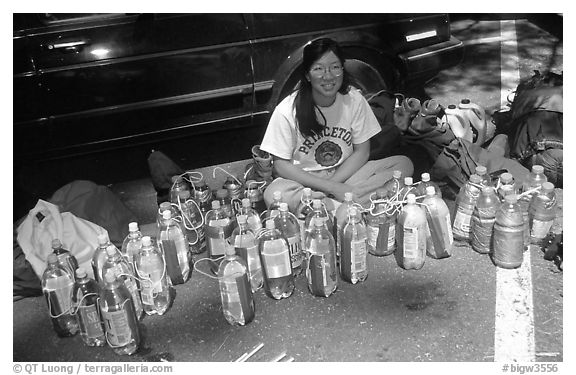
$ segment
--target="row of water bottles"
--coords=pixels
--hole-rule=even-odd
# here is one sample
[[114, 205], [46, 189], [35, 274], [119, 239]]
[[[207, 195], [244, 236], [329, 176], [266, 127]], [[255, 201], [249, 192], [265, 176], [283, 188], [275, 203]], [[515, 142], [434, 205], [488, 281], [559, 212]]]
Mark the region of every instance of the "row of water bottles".
[[456, 212], [453, 224], [454, 237], [461, 241], [469, 242], [474, 250], [482, 254], [490, 254], [494, 263], [501, 268], [519, 268], [523, 261], [523, 252], [532, 244], [542, 246], [551, 229], [555, 219], [556, 211], [555, 186], [548, 182], [542, 166], [534, 165], [524, 181], [516, 183], [511, 173], [503, 173], [494, 184], [487, 176], [485, 167], [478, 166], [467, 182], [461, 189], [456, 199]]

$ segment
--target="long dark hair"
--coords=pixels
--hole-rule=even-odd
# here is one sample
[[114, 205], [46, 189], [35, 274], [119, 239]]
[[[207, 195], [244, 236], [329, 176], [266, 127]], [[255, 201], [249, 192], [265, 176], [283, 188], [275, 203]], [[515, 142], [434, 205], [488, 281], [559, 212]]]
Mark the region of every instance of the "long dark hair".
[[[338, 43], [331, 39], [327, 38], [321, 38], [310, 43], [304, 48], [303, 55], [303, 61], [300, 70], [301, 75], [294, 104], [297, 125], [300, 132], [304, 137], [320, 134], [325, 125], [318, 122], [315, 111], [316, 105], [312, 96], [312, 87], [306, 76], [313, 64], [325, 54], [331, 51], [337, 56], [343, 66], [345, 61], [344, 55]], [[344, 69], [342, 85], [338, 91], [340, 94], [347, 94], [350, 88], [351, 78], [349, 74]]]

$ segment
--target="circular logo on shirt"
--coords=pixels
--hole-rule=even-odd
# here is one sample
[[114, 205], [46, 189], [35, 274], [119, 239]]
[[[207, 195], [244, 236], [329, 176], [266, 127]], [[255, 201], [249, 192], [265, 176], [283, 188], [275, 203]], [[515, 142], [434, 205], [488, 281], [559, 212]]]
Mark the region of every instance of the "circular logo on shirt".
[[315, 158], [316, 162], [322, 166], [328, 167], [333, 166], [339, 161], [343, 153], [341, 147], [335, 143], [330, 141], [325, 141], [319, 145], [315, 152]]

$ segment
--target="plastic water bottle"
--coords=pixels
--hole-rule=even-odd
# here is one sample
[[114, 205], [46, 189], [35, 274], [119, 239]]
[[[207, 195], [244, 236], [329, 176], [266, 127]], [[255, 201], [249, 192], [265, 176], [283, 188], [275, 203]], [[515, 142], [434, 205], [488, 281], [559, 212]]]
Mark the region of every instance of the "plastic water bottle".
[[282, 203], [282, 195], [281, 191], [274, 191], [273, 194], [273, 200], [264, 215], [265, 220], [271, 218], [273, 218], [280, 213], [279, 212], [280, 203]]
[[55, 331], [59, 337], [64, 337], [73, 336], [79, 332], [79, 327], [76, 319], [72, 314], [72, 299], [74, 284], [74, 277], [70, 274], [68, 270], [61, 265], [56, 254], [52, 253], [48, 255], [47, 266], [42, 276], [42, 290], [47, 302], [49, 314]]
[[191, 273], [191, 264], [192, 260], [187, 240], [180, 226], [173, 219], [170, 211], [163, 211], [163, 221], [157, 236], [159, 246], [164, 256], [169, 276], [173, 285], [182, 284], [186, 282], [189, 278]]
[[455, 200], [456, 211], [453, 223], [453, 231], [454, 239], [465, 241], [470, 241], [470, 227], [471, 219], [476, 202], [480, 194], [481, 185], [481, 177], [473, 173], [466, 184], [462, 186]]
[[149, 236], [144, 236], [142, 239], [142, 246], [138, 254], [135, 255], [135, 267], [136, 273], [140, 281], [141, 288], [140, 293], [144, 312], [148, 315], [155, 315], [153, 314], [163, 315], [167, 310], [170, 304], [170, 280], [166, 270], [166, 265], [162, 255]]
[[91, 265], [93, 270], [94, 278], [98, 283], [103, 283], [103, 266], [106, 261], [107, 257], [106, 248], [111, 245], [114, 246], [110, 241], [107, 233], [102, 233], [97, 236], [99, 246], [95, 250], [92, 258]]
[[545, 239], [550, 231], [556, 216], [556, 204], [555, 188], [553, 184], [549, 182], [544, 182], [539, 193], [534, 197], [532, 199], [529, 208], [530, 238], [531, 243], [538, 245], [543, 245]]
[[495, 188], [485, 186], [482, 189], [473, 212], [473, 215], [471, 221], [471, 245], [474, 250], [481, 254], [487, 254], [492, 251], [493, 229], [495, 223], [496, 215], [501, 203], [494, 189]]
[[[417, 201], [422, 202], [427, 194], [427, 187], [432, 186], [434, 189], [435, 195], [442, 199], [442, 194], [440, 188], [435, 182], [431, 181], [429, 173], [421, 173], [421, 182], [417, 186], [415, 195], [417, 196]], [[419, 199], [418, 197], [423, 197]]]
[[290, 297], [293, 292], [295, 287], [288, 242], [282, 235], [279, 230], [275, 228], [275, 224], [273, 220], [268, 220], [266, 223], [266, 229], [259, 239], [259, 250], [262, 267], [264, 274], [264, 288], [266, 295], [277, 300]]
[[161, 202], [159, 206], [157, 214], [157, 225], [159, 229], [163, 222], [163, 212], [167, 210], [171, 212], [171, 217], [176, 218], [179, 214], [174, 206], [169, 202]]
[[404, 186], [404, 181], [402, 177], [402, 172], [399, 170], [394, 170], [392, 179], [389, 180], [384, 184], [383, 189], [386, 191], [387, 197], [392, 197], [398, 193]]
[[287, 203], [281, 202], [279, 209], [279, 214], [274, 218], [275, 226], [287, 240], [289, 246], [290, 252], [292, 271], [295, 277], [301, 274], [302, 270], [302, 264], [304, 256], [301, 241], [300, 228], [296, 216], [289, 212]]
[[74, 255], [71, 254], [68, 250], [64, 249], [62, 244], [59, 239], [53, 239], [51, 245], [54, 254], [56, 254], [59, 262], [69, 273], [74, 280], [75, 276], [75, 272], [78, 267], [78, 262]]
[[232, 206], [232, 203], [228, 190], [224, 189], [220, 189], [216, 191], [216, 200], [219, 201], [221, 207], [224, 212], [229, 218], [233, 218], [235, 215], [234, 210]]
[[[235, 227], [235, 221], [232, 220], [220, 205], [220, 201], [212, 201], [212, 210], [207, 213], [206, 217], [205, 228], [206, 242], [208, 255], [212, 260], [216, 261], [224, 256], [226, 251], [226, 248], [232, 246], [231, 241], [231, 236]], [[214, 274], [218, 273], [219, 262], [211, 262], [211, 269]]]
[[[259, 254], [258, 245], [255, 234], [249, 227], [248, 220], [246, 215], [241, 214], [237, 218], [238, 226], [233, 231], [231, 238], [231, 242], [234, 247], [235, 253], [243, 259], [248, 268], [248, 273], [252, 292], [255, 292], [263, 287], [263, 276], [261, 263]], [[226, 246], [225, 252], [228, 248]]]
[[[315, 225], [312, 221], [312, 218], [318, 218], [322, 221], [326, 228], [329, 232], [333, 233], [333, 222], [325, 207], [320, 199], [313, 199], [312, 204], [313, 210], [307, 216], [305, 220], [304, 226], [305, 230], [304, 238], [306, 238], [311, 232]], [[338, 251], [336, 256], [339, 256]]]
[[413, 178], [411, 177], [405, 177], [404, 180], [404, 185], [402, 189], [400, 190], [399, 195], [399, 199], [402, 200], [406, 200], [408, 194], [417, 194], [416, 188], [413, 184]]
[[394, 253], [396, 246], [396, 234], [397, 214], [393, 211], [387, 212], [387, 206], [384, 202], [389, 192], [385, 189], [378, 189], [376, 192], [376, 200], [381, 202], [375, 204], [374, 208], [366, 214], [367, 244], [368, 252], [373, 255], [378, 256], [386, 256]]
[[199, 205], [203, 216], [205, 217], [206, 213], [211, 209], [212, 194], [211, 191], [203, 177], [197, 182], [194, 182], [192, 186], [193, 190], [193, 196], [196, 201]]
[[486, 186], [492, 186], [492, 183], [490, 175], [489, 175], [486, 167], [482, 165], [477, 165], [475, 168], [475, 174], [481, 177], [481, 185]]
[[509, 188], [505, 188], [506, 186], [510, 186], [513, 193], [515, 194], [519, 193], [516, 191], [514, 178], [511, 173], [505, 172], [500, 175], [499, 180], [499, 185], [498, 190], [497, 192], [500, 199], [503, 200], [505, 195], [509, 194]]
[[453, 240], [452, 228], [450, 214], [449, 210], [444, 200], [436, 195], [436, 189], [432, 186], [428, 186], [423, 203], [426, 207], [425, 211], [426, 215], [428, 229], [427, 244], [426, 251], [429, 256], [435, 259], [450, 257]]
[[350, 207], [347, 218], [343, 221], [341, 248], [340, 271], [342, 279], [353, 284], [365, 281], [368, 276], [367, 243], [367, 239], [366, 226], [362, 217], [359, 213], [356, 207]]
[[504, 202], [497, 212], [494, 227], [492, 260], [498, 267], [510, 269], [517, 268], [521, 266], [523, 260], [524, 242], [524, 234], [523, 219], [521, 209], [518, 203], [517, 195], [507, 195]]
[[200, 254], [206, 250], [205, 235], [203, 225], [202, 214], [200, 208], [195, 200], [190, 197], [190, 191], [183, 191], [178, 194], [178, 205], [182, 219], [181, 226], [188, 242], [189, 247], [191, 254]]
[[126, 287], [131, 295], [137, 319], [143, 318], [143, 309], [139, 290], [136, 281], [135, 276], [126, 260], [122, 256], [120, 252], [113, 245], [106, 248], [107, 255], [107, 259], [104, 265], [103, 270], [104, 279], [106, 280], [106, 275], [110, 273], [120, 280]]
[[305, 221], [309, 213], [313, 211], [312, 204], [312, 190], [309, 188], [304, 188], [302, 193], [301, 200], [296, 210], [295, 214], [297, 218], [299, 223], [302, 242], [302, 248], [304, 248], [305, 244]]
[[233, 247], [228, 247], [224, 258], [219, 267], [218, 276], [223, 315], [231, 325], [242, 326], [248, 324], [254, 319], [255, 313], [255, 305], [249, 280], [248, 273], [248, 268], [245, 261], [241, 257], [236, 255]]
[[532, 193], [522, 196], [518, 202], [522, 210], [524, 223], [524, 240], [525, 250], [527, 249], [530, 243], [530, 231], [529, 214], [528, 214], [530, 202], [538, 193], [537, 188], [541, 188], [543, 183], [548, 181], [542, 165], [533, 165], [531, 171], [523, 182], [522, 187], [522, 193], [532, 191]]
[[337, 253], [341, 255], [341, 246], [342, 230], [344, 225], [347, 220], [349, 213], [350, 208], [354, 207], [353, 197], [353, 193], [347, 192], [342, 203], [337, 209], [334, 216], [334, 225], [335, 229], [333, 233], [336, 245]]
[[427, 242], [426, 235], [427, 226], [425, 212], [416, 203], [416, 198], [414, 194], [408, 194], [407, 199], [407, 203], [398, 216], [397, 229], [397, 240], [398, 246], [395, 252], [395, 258], [398, 265], [402, 268], [407, 270], [412, 269], [419, 269], [423, 267], [425, 261], [426, 247]]
[[306, 240], [305, 244], [306, 260], [306, 274], [308, 289], [314, 296], [327, 297], [331, 295], [337, 288], [338, 284], [338, 274], [336, 262], [335, 245], [334, 238], [321, 219], [315, 218], [312, 221], [313, 228]]
[[254, 180], [249, 180], [245, 182], [246, 187], [245, 192], [246, 199], [248, 199], [250, 203], [251, 208], [253, 208], [259, 215], [266, 210], [266, 206], [261, 189], [261, 184]]
[[139, 253], [142, 246], [142, 235], [139, 229], [137, 222], [130, 222], [129, 225], [129, 232], [122, 244], [121, 251], [123, 255], [127, 260], [131, 268], [134, 272], [134, 259], [135, 255]]
[[258, 212], [253, 208], [250, 199], [244, 198], [242, 201], [242, 206], [239, 212], [239, 215], [245, 215], [248, 227], [256, 235], [262, 228], [262, 222]]
[[76, 269], [76, 282], [74, 286], [73, 297], [73, 302], [76, 307], [76, 316], [78, 323], [81, 338], [87, 346], [104, 346], [106, 343], [103, 321], [98, 302], [100, 288], [97, 282], [93, 279], [89, 278], [86, 272], [83, 268]]
[[171, 203], [176, 204], [178, 204], [178, 200], [181, 193], [185, 191], [189, 193], [190, 195], [190, 187], [186, 181], [184, 180], [182, 176], [176, 175], [172, 177], [172, 185], [170, 191], [170, 199]]
[[116, 354], [123, 355], [130, 355], [135, 353], [138, 349], [141, 340], [137, 314], [134, 305], [131, 294], [123, 282], [115, 277], [114, 273], [110, 272], [104, 275], [104, 284], [100, 292], [100, 306], [104, 322], [106, 338], [109, 346], [113, 349]]

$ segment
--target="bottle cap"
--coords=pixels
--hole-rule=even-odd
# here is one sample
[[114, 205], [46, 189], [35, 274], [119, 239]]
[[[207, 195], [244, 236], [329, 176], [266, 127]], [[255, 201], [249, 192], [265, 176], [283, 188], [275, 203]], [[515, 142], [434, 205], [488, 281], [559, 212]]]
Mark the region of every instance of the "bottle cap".
[[426, 182], [430, 181], [430, 174], [428, 173], [422, 173], [421, 176], [421, 180], [422, 182]]
[[482, 194], [484, 195], [488, 195], [492, 193], [493, 191], [493, 187], [488, 186], [484, 186], [481, 191]]
[[212, 211], [213, 210], [221, 209], [220, 208], [221, 206], [219, 201], [215, 200], [211, 202]]
[[487, 168], [485, 166], [479, 165], [475, 167], [475, 174], [482, 176], [486, 174], [487, 172]]
[[114, 245], [109, 245], [106, 249], [106, 253], [110, 256], [111, 256], [115, 255], [116, 251], [116, 249]]
[[316, 217], [312, 218], [312, 219], [314, 227], [322, 227], [324, 224], [324, 220], [321, 219], [323, 218]]
[[51, 243], [51, 247], [54, 249], [56, 248], [60, 248], [62, 245], [61, 241], [58, 239], [53, 239]]
[[280, 200], [282, 199], [282, 195], [281, 191], [274, 191], [273, 194], [273, 199], [276, 200]]
[[482, 178], [478, 175], [476, 174], [472, 174], [469, 179], [469, 181], [476, 184], [480, 184], [482, 182]]
[[452, 104], [451, 104], [446, 108], [451, 109], [456, 109], [456, 105]]
[[325, 198], [326, 196], [323, 192], [319, 191], [314, 191], [311, 196], [313, 200], [314, 199], [318, 199], [321, 200]]
[[172, 218], [172, 214], [170, 210], [166, 210], [162, 212], [162, 218], [165, 220], [171, 219]]
[[542, 185], [541, 191], [551, 192], [554, 191], [555, 188], [553, 183], [549, 182], [544, 182]]
[[216, 192], [216, 197], [219, 199], [226, 198], [228, 195], [228, 190], [224, 189], [218, 189]]
[[310, 196], [312, 193], [312, 189], [307, 187], [303, 189], [303, 195], [306, 196]]
[[247, 215], [239, 215], [238, 214], [237, 219], [238, 224], [245, 224], [247, 221]]
[[282, 211], [288, 211], [288, 204], [284, 202], [281, 202], [279, 205], [279, 210]]
[[129, 225], [129, 231], [131, 232], [135, 232], [139, 230], [138, 223], [136, 222], [130, 222]]
[[75, 273], [77, 278], [83, 278], [87, 276], [87, 273], [84, 268], [80, 267], [81, 268], [76, 269]]
[[109, 238], [107, 233], [100, 233], [102, 234], [98, 234], [97, 238], [99, 246], [100, 245], [104, 245], [108, 243], [109, 242]]
[[512, 182], [513, 180], [513, 175], [510, 173], [506, 172], [500, 175], [500, 181], [504, 184], [508, 184]]
[[111, 283], [115, 281], [116, 279], [116, 277], [114, 273], [115, 272], [109, 271], [104, 275], [104, 281], [108, 283]]
[[56, 254], [52, 253], [50, 253], [49, 255], [48, 253], [47, 262], [49, 264], [58, 263], [58, 258]]
[[500, 187], [499, 191], [502, 196], [506, 196], [512, 194], [514, 194], [514, 187], [511, 185], [504, 185]]
[[385, 198], [387, 195], [387, 190], [383, 188], [380, 188], [376, 190], [376, 195], [380, 198]]
[[182, 180], [181, 176], [177, 175], [175, 175], [171, 177], [172, 184], [173, 183], [180, 182]]
[[358, 213], [358, 209], [355, 207], [351, 207], [349, 210], [350, 217], [351, 216], [356, 216]]
[[142, 246], [150, 246], [151, 244], [151, 237], [149, 236], [143, 236], [141, 240]]
[[505, 202], [509, 204], [513, 204], [517, 202], [518, 200], [517, 195], [515, 194], [509, 194], [504, 197]]
[[351, 202], [353, 199], [353, 193], [351, 192], [346, 192], [344, 196], [344, 200], [348, 202]]
[[408, 194], [407, 197], [407, 203], [412, 204], [414, 204], [416, 202], [416, 198], [414, 194]]
[[159, 211], [162, 212], [166, 210], [170, 210], [171, 206], [171, 203], [169, 202], [161, 202], [159, 206]]
[[465, 99], [461, 99], [461, 104], [470, 104], [470, 99], [464, 98]]
[[533, 173], [538, 174], [542, 174], [544, 171], [544, 167], [540, 165], [533, 165], [532, 170]]
[[251, 207], [251, 203], [249, 198], [243, 198], [242, 201], [242, 207], [247, 208], [247, 207]]
[[398, 179], [400, 179], [402, 176], [402, 172], [399, 170], [394, 170], [393, 173], [393, 178]]
[[426, 189], [426, 195], [435, 195], [435, 187], [433, 186], [427, 186]]
[[404, 180], [404, 184], [409, 186], [413, 184], [413, 178], [411, 177], [405, 177]]
[[314, 199], [312, 205], [313, 208], [316, 209], [320, 209], [322, 206], [322, 201], [318, 199]]
[[177, 195], [179, 199], [186, 200], [190, 198], [190, 191], [186, 190], [181, 190], [183, 191], [178, 191]]
[[275, 225], [274, 220], [267, 220], [266, 223], [266, 229], [275, 229]]

